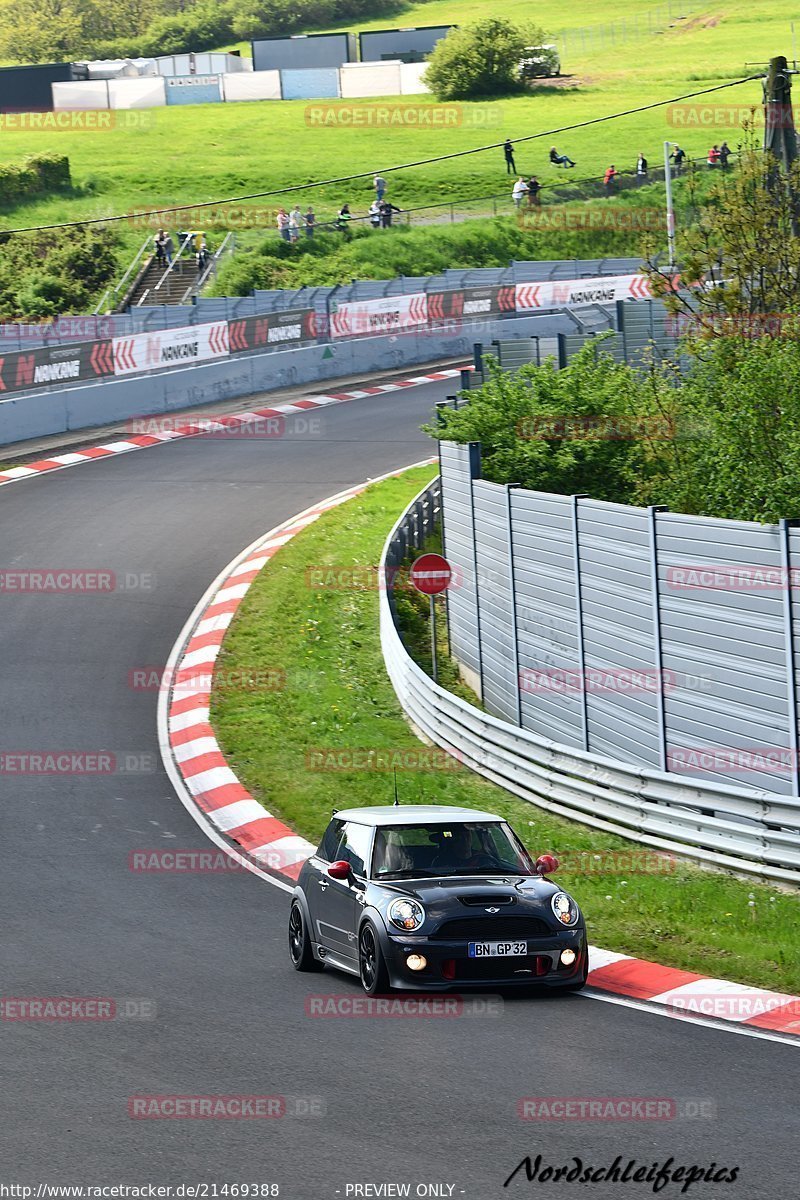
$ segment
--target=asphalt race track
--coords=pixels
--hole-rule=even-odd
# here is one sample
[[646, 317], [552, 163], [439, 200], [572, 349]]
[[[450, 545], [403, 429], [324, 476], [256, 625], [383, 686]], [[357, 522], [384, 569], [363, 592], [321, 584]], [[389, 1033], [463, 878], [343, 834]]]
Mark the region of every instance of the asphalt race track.
[[[360, 996], [356, 982], [333, 974], [302, 976], [291, 971], [285, 947], [288, 895], [251, 874], [140, 874], [129, 870], [129, 853], [145, 848], [206, 849], [209, 843], [177, 799], [159, 761], [156, 725], [157, 691], [133, 691], [127, 677], [133, 669], [163, 664], [190, 611], [220, 569], [259, 534], [332, 493], [429, 455], [432, 445], [417, 428], [454, 385], [449, 381], [325, 409], [322, 436], [261, 440], [190, 439], [13, 484], [0, 492], [0, 568], [103, 569], [126, 578], [130, 589], [107, 595], [0, 595], [0, 751], [112, 751], [129, 772], [84, 776], [0, 776], [2, 835], [2, 994], [6, 997], [107, 997], [142, 1000], [131, 1018], [102, 1021], [1, 1020], [3, 1180], [21, 1184], [278, 1184], [285, 1200], [404, 1194], [353, 1189], [353, 1185], [409, 1184], [409, 1193], [482, 1200], [503, 1196], [651, 1196], [652, 1183], [528, 1183], [522, 1170], [506, 1189], [502, 1184], [527, 1153], [557, 1167], [577, 1156], [596, 1169], [614, 1160], [740, 1168], [735, 1183], [669, 1183], [659, 1196], [787, 1200], [798, 1195], [798, 1061], [791, 1047], [578, 996], [555, 999], [506, 999], [502, 1015], [449, 1018], [316, 1019], [306, 1015], [305, 1000], [321, 993]], [[655, 1121], [521, 1121], [517, 1101], [529, 1097], [658, 1097], [703, 1115]], [[286, 1095], [292, 1114], [276, 1119], [131, 1119], [128, 1097], [164, 1095]]]

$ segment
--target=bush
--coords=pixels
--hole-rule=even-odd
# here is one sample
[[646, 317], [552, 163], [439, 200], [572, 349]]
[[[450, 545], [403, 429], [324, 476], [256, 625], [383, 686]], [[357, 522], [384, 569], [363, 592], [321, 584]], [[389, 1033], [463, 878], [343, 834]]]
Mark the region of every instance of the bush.
[[540, 44], [546, 39], [543, 30], [536, 28], [522, 28], [502, 19], [489, 18], [471, 26], [451, 30], [445, 39], [438, 43], [432, 55], [424, 79], [439, 100], [459, 100], [489, 97], [521, 91], [520, 64], [527, 46]]
[[41, 190], [47, 192], [70, 188], [72, 185], [69, 160], [67, 156], [51, 153], [34, 156], [27, 160], [29, 166], [35, 170], [40, 180]]
[[553, 360], [541, 366], [527, 365], [511, 376], [489, 358], [490, 378], [485, 385], [469, 393], [470, 403], [458, 410], [442, 409], [442, 425], [425, 429], [429, 434], [461, 443], [479, 441], [482, 447], [483, 478], [499, 483], [514, 482], [531, 489], [564, 494], [587, 492], [593, 498], [624, 503], [636, 503], [644, 484], [660, 461], [658, 434], [670, 433], [674, 419], [675, 392], [660, 375], [648, 376], [614, 360], [610, 354], [603, 352], [601, 338], [583, 347], [561, 371]]
[[275, 234], [266, 238], [256, 252], [241, 254], [222, 267], [214, 290], [215, 295], [247, 295], [253, 287], [290, 287], [325, 285], [349, 282], [352, 278], [379, 279], [437, 273], [447, 268], [507, 267], [510, 260], [582, 258], [635, 254], [640, 250], [638, 232], [623, 228], [558, 228], [547, 230], [520, 228], [513, 218], [500, 218], [478, 219], [446, 226], [407, 228], [399, 224], [388, 231], [374, 231], [361, 225], [351, 232], [351, 240], [344, 242], [340, 233], [319, 234], [313, 239], [301, 239], [295, 246], [280, 242]]
[[3, 251], [0, 257], [0, 320], [23, 320], [48, 318], [71, 312], [85, 312], [97, 293], [115, 277], [118, 267], [115, 251], [119, 235], [106, 230], [79, 227], [73, 229], [48, 231], [37, 234], [10, 236], [3, 244]]
[[0, 164], [0, 206], [14, 206], [23, 200], [67, 187], [71, 185], [69, 161], [65, 156], [52, 154], [32, 157], [19, 164]]

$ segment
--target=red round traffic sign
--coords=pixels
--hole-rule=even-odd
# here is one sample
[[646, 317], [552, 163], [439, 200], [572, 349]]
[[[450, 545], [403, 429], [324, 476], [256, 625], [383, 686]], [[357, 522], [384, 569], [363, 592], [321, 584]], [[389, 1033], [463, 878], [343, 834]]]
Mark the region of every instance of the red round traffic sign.
[[447, 560], [439, 554], [428, 553], [421, 556], [413, 563], [410, 572], [410, 581], [417, 590], [426, 595], [435, 595], [446, 591], [450, 584], [452, 577], [452, 570]]

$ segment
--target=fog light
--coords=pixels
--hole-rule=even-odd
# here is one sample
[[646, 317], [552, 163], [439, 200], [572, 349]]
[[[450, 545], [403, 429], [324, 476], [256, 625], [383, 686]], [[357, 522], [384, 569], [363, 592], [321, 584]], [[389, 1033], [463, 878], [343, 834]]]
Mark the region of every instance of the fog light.
[[419, 971], [424, 969], [427, 965], [427, 960], [423, 955], [413, 954], [407, 957], [407, 967], [413, 971]]
[[576, 959], [576, 954], [574, 950], [567, 948], [562, 951], [560, 957], [561, 964], [565, 966], [572, 965]]

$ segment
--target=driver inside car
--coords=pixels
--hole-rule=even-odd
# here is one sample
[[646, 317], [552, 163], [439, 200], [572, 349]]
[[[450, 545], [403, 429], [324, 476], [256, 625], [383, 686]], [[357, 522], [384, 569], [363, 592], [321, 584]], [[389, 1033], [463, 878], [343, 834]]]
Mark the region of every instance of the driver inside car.
[[439, 837], [439, 849], [432, 863], [433, 868], [450, 873], [465, 869], [471, 869], [496, 865], [492, 856], [481, 850], [474, 852], [472, 845], [472, 831], [468, 826], [460, 824], [442, 831]]

